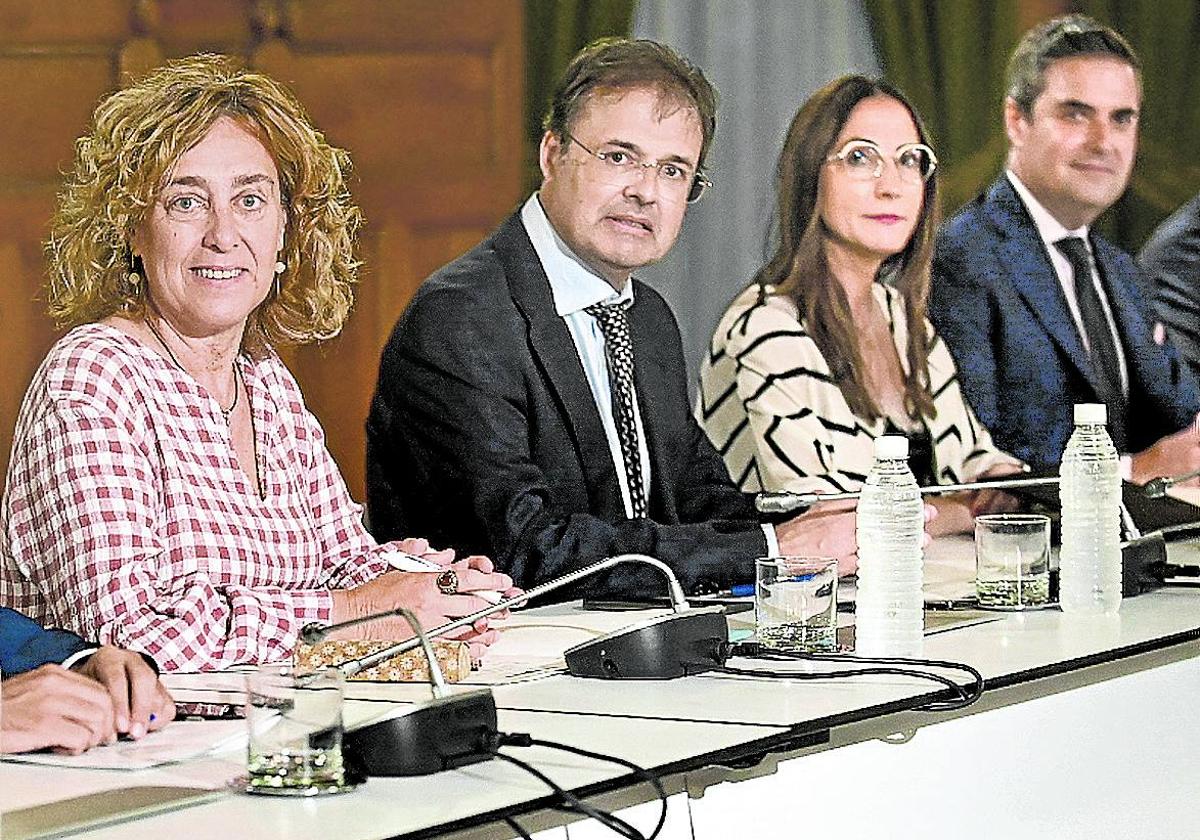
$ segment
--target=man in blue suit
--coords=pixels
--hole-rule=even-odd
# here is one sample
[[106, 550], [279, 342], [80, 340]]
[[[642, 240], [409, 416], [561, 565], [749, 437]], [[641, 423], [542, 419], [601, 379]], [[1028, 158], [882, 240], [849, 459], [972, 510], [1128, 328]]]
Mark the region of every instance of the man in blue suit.
[[65, 630], [46, 629], [12, 609], [0, 608], [0, 669], [4, 677], [0, 690], [3, 714], [0, 718], [0, 752], [14, 753], [46, 748], [76, 753], [125, 735], [136, 739], [167, 724], [175, 715], [174, 701], [158, 679], [153, 662], [143, 656], [111, 646], [98, 647]]
[[1152, 317], [1138, 290], [1136, 268], [1131, 257], [1090, 230], [1093, 221], [1120, 197], [1128, 183], [1135, 157], [1141, 99], [1140, 62], [1130, 46], [1117, 32], [1079, 14], [1043, 23], [1025, 35], [1010, 60], [1004, 118], [1009, 147], [1007, 170], [986, 192], [947, 222], [938, 239], [930, 310], [933, 321], [956, 359], [963, 387], [980, 420], [990, 429], [997, 445], [1039, 469], [1056, 469], [1072, 429], [1072, 405], [1100, 401], [1108, 406], [1109, 430], [1121, 454], [1124, 476], [1139, 482], [1200, 467], [1200, 443], [1195, 424], [1200, 402], [1196, 384], [1172, 348], [1154, 341]]

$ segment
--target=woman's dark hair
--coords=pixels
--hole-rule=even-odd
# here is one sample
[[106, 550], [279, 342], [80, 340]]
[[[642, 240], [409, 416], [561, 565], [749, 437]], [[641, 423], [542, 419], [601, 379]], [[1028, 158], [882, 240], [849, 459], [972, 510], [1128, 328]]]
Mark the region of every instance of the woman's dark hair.
[[[830, 367], [834, 379], [855, 415], [874, 421], [883, 414], [865, 386], [865, 364], [858, 347], [849, 301], [841, 285], [831, 277], [824, 248], [829, 233], [818, 212], [822, 170], [854, 108], [865, 99], [882, 96], [896, 100], [910, 112], [921, 142], [931, 146], [929, 135], [913, 106], [898, 89], [881, 80], [853, 74], [833, 81], [812, 95], [799, 110], [789, 128], [778, 165], [778, 243], [771, 258], [755, 277], [756, 284], [774, 286], [777, 294], [788, 296], [795, 302], [806, 329]], [[884, 261], [878, 273], [902, 294], [908, 323], [907, 357], [909, 372], [905, 385], [905, 406], [911, 418], [930, 417], [934, 412], [928, 372], [929, 337], [925, 329], [933, 243], [939, 220], [937, 171], [924, 183], [924, 199], [918, 223], [905, 249]]]

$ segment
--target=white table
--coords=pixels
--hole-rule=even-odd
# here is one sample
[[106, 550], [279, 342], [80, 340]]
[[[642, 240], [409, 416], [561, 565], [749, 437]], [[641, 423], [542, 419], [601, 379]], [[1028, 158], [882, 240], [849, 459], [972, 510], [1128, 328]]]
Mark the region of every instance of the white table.
[[[791, 837], [807, 834], [842, 837], [1085, 837], [1103, 833], [1113, 837], [1192, 837], [1200, 835], [1194, 793], [1200, 789], [1200, 735], [1190, 716], [1200, 683], [1200, 590], [1172, 589], [1127, 600], [1116, 620], [1075, 620], [1053, 610], [1021, 614], [927, 638], [926, 655], [969, 662], [983, 672], [991, 684], [980, 703], [963, 713], [935, 714], [909, 711], [930, 694], [928, 684], [888, 677], [809, 683], [704, 675], [668, 682], [592, 681], [560, 676], [495, 689], [501, 727], [618, 755], [661, 772], [674, 794], [666, 838]], [[534, 829], [564, 822], [569, 818], [546, 810], [545, 788], [509, 765], [493, 761], [418, 779], [373, 779], [355, 793], [313, 801], [281, 801], [229, 793], [212, 802], [86, 833], [88, 838], [237, 837], [272, 838], [511, 837], [497, 816], [509, 812]], [[6, 811], [98, 791], [153, 784], [215, 785], [241, 770], [237, 756], [127, 774], [0, 764], [0, 802]], [[535, 763], [565, 786], [612, 807], [632, 806], [651, 795], [622, 770], [583, 759], [529, 750]], [[624, 619], [585, 613], [570, 604], [530, 611], [522, 621], [554, 626], [542, 630], [567, 645]], [[357, 686], [356, 696], [415, 703], [428, 695], [418, 686]], [[569, 826], [571, 839], [609, 836], [598, 825], [578, 823]], [[639, 826], [653, 825], [652, 806], [635, 808]], [[876, 740], [897, 733], [912, 740], [900, 745]]]

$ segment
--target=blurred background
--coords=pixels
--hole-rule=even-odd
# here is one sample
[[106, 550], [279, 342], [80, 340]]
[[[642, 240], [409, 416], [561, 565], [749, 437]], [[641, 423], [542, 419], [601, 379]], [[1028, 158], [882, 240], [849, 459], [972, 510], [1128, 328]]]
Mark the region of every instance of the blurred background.
[[721, 311], [763, 262], [770, 236], [773, 170], [786, 126], [802, 101], [825, 81], [850, 71], [885, 75], [912, 97], [929, 125], [942, 168], [946, 214], [977, 195], [999, 172], [1005, 151], [1000, 113], [1005, 62], [1020, 33], [1041, 20], [1071, 11], [1084, 11], [1124, 32], [1143, 58], [1145, 99], [1139, 160], [1129, 192], [1099, 223], [1102, 231], [1135, 253], [1158, 222], [1200, 189], [1200, 99], [1191, 91], [1200, 66], [1200, 4], [1192, 0], [557, 0], [21, 0], [0, 0], [0, 469], [5, 469], [20, 400], [38, 362], [59, 334], [45, 312], [42, 243], [63, 172], [99, 98], [170, 58], [201, 51], [228, 53], [290, 85], [332, 143], [350, 150], [355, 166], [352, 187], [368, 221], [360, 241], [363, 270], [354, 314], [342, 335], [318, 346], [284, 351], [357, 499], [363, 497], [364, 423], [381, 347], [422, 277], [475, 244], [536, 188], [541, 115], [555, 79], [575, 51], [598, 36], [630, 34], [667, 41], [703, 68], [722, 95], [710, 164], [716, 188], [690, 210], [679, 243], [666, 261], [639, 274], [664, 292], [676, 312], [693, 373]]

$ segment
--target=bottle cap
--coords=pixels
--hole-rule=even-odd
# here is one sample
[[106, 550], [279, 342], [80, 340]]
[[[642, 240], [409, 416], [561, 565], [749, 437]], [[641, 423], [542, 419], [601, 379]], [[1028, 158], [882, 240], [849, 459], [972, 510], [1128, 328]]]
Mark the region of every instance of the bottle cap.
[[1096, 404], [1082, 403], [1074, 405], [1074, 425], [1105, 425], [1107, 421], [1107, 406], [1102, 403]]
[[908, 458], [909, 452], [909, 442], [906, 437], [898, 435], [885, 435], [874, 439], [874, 455], [877, 460], [904, 460]]

